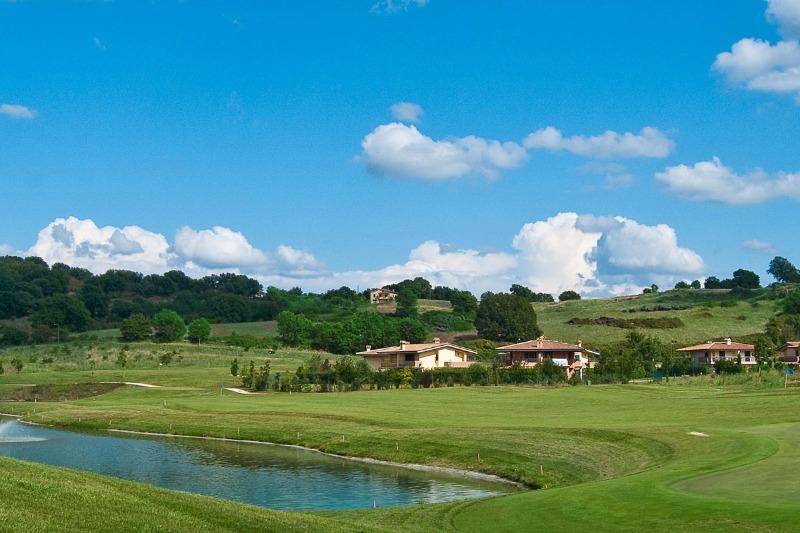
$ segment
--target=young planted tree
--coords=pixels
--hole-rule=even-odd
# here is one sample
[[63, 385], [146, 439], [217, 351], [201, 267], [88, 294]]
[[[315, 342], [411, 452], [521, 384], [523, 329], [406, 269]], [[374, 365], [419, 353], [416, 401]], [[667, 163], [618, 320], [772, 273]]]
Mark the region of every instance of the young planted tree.
[[237, 375], [238, 377], [239, 369], [239, 363], [238, 358], [234, 358], [231, 362], [230, 367], [230, 372], [231, 376], [235, 378]]
[[189, 324], [187, 336], [189, 341], [193, 343], [200, 344], [203, 342], [207, 341], [210, 336], [211, 328], [209, 321], [204, 318], [196, 318]]

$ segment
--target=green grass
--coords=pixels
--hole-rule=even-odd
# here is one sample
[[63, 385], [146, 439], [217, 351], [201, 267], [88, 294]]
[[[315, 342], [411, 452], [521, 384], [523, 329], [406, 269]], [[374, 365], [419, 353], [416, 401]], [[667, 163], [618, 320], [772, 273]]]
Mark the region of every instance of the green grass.
[[334, 519], [307, 514], [289, 513], [264, 509], [201, 496], [160, 489], [145, 485], [93, 474], [0, 458], [0, 493], [2, 497], [0, 508], [0, 531], [180, 531], [192, 532], [203, 531], [348, 531], [353, 529], [339, 524]]
[[226, 336], [232, 333], [243, 335], [251, 335], [259, 337], [269, 336], [273, 336], [277, 335], [277, 321], [271, 321], [246, 322], [242, 323], [226, 323], [212, 324], [212, 336]]
[[[295, 371], [298, 366], [317, 352], [291, 348], [280, 348], [273, 355], [259, 349], [249, 350], [221, 345], [209, 344], [199, 346], [186, 343], [158, 344], [148, 342], [138, 343], [122, 343], [105, 340], [96, 341], [14, 347], [0, 350], [0, 360], [6, 361], [6, 374], [0, 376], [0, 384], [41, 384], [99, 381], [133, 381], [172, 386], [197, 387], [219, 386], [222, 382], [227, 386], [233, 385], [234, 381], [230, 374], [231, 359], [238, 358], [241, 366], [252, 360], [259, 362], [269, 358], [273, 372]], [[8, 363], [14, 358], [20, 358], [25, 365], [21, 374], [14, 373]], [[118, 355], [127, 347], [127, 364], [124, 369], [117, 365]], [[167, 366], [159, 365], [159, 357], [168, 352], [173, 353], [172, 362]], [[333, 358], [331, 354], [321, 354]]]
[[[763, 332], [765, 324], [777, 309], [777, 302], [766, 298], [766, 290], [756, 292], [752, 298], [745, 300], [737, 299], [725, 291], [683, 290], [630, 297], [599, 299], [589, 299], [556, 303], [533, 303], [537, 315], [538, 323], [548, 338], [574, 342], [580, 340], [590, 345], [601, 346], [624, 339], [628, 329], [604, 325], [590, 325], [568, 324], [571, 319], [587, 320], [602, 317], [616, 318], [625, 320], [671, 318], [679, 319], [684, 325], [676, 328], [649, 328], [641, 330], [667, 343], [686, 344], [727, 337], [735, 338]], [[670, 307], [669, 310], [643, 311], [659, 307]]]
[[[484, 387], [321, 394], [219, 395], [215, 389], [120, 389], [102, 396], [70, 402], [4, 405], [2, 409], [24, 415], [29, 420], [71, 427], [128, 429], [167, 432], [195, 435], [232, 436], [239, 430], [242, 438], [297, 444], [337, 453], [480, 470], [548, 488], [478, 501], [311, 515], [301, 513], [264, 515], [263, 527], [276, 527], [286, 514], [299, 529], [311, 519], [331, 519], [336, 527], [411, 530], [520, 531], [534, 527], [554, 531], [596, 530], [749, 531], [792, 530], [800, 506], [791, 495], [800, 461], [793, 452], [800, 439], [800, 414], [796, 409], [798, 389], [769, 388], [752, 384], [685, 386], [678, 381], [669, 385], [566, 387], [562, 388]], [[87, 505], [59, 494], [60, 505], [69, 516]], [[187, 499], [175, 508], [201, 519], [207, 516]], [[41, 474], [26, 476], [23, 469], [14, 474], [35, 488]], [[111, 494], [93, 504], [105, 508], [124, 494]], [[251, 507], [239, 506], [243, 521], [255, 511]], [[158, 517], [141, 517], [149, 527], [158, 527]], [[116, 484], [88, 474], [70, 474], [103, 481], [108, 488]], [[707, 433], [708, 438], [689, 435], [692, 431]], [[230, 528], [247, 529], [247, 521]], [[0, 488], [3, 499], [11, 488]], [[164, 490], [140, 488], [144, 493]]]

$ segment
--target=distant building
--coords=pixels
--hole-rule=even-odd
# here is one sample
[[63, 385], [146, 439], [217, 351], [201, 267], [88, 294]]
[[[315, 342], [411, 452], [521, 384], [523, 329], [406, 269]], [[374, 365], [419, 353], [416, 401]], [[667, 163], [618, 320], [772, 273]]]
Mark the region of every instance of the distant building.
[[442, 342], [438, 338], [434, 338], [432, 343], [411, 344], [406, 341], [401, 341], [399, 346], [395, 346], [373, 349], [368, 345], [365, 351], [360, 352], [356, 355], [364, 356], [373, 369], [392, 368], [420, 368], [467, 367], [472, 363], [468, 359], [468, 355], [476, 355], [475, 351], [452, 343]]
[[729, 337], [721, 341], [710, 341], [700, 344], [679, 349], [676, 351], [691, 354], [692, 362], [696, 365], [702, 365], [713, 366], [717, 361], [724, 360], [735, 362], [741, 360], [742, 365], [746, 367], [752, 366], [758, 364], [754, 352], [754, 346], [751, 344], [733, 342]]
[[788, 341], [778, 349], [779, 356], [785, 364], [794, 365], [800, 364], [800, 341]]
[[585, 348], [579, 340], [576, 345], [539, 337], [538, 339], [502, 346], [496, 349], [506, 366], [519, 365], [529, 367], [538, 365], [548, 358], [557, 365], [565, 368], [568, 380], [576, 372], [582, 375], [583, 369], [592, 367], [594, 363], [591, 361], [592, 356], [596, 356], [600, 353]]
[[386, 303], [391, 301], [395, 301], [397, 297], [397, 293], [395, 291], [387, 289], [373, 289], [369, 291], [370, 299], [370, 303], [375, 304]]

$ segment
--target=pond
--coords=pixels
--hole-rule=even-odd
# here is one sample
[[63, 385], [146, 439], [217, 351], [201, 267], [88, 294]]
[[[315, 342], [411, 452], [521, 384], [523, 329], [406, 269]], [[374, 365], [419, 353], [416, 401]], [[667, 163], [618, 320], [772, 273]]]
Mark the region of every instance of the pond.
[[514, 486], [441, 473], [421, 472], [403, 468], [369, 464], [331, 456], [308, 450], [265, 444], [149, 436], [120, 436], [68, 431], [25, 424], [13, 419], [0, 418], [0, 456], [89, 471], [145, 483], [165, 488], [207, 495], [275, 509], [294, 510], [328, 510], [391, 506], [418, 503], [432, 503], [486, 497], [516, 490]]

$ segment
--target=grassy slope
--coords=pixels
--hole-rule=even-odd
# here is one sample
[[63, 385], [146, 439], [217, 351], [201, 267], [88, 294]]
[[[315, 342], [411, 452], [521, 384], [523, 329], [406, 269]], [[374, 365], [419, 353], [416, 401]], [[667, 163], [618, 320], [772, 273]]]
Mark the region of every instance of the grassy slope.
[[[258, 363], [268, 358], [273, 372], [295, 371], [298, 366], [317, 352], [283, 347], [269, 356], [264, 349], [246, 351], [240, 348], [217, 345], [207, 345], [136, 343], [125, 344], [107, 341], [74, 344], [24, 346], [0, 350], [0, 358], [6, 362], [6, 374], [0, 377], [0, 388], [5, 384], [40, 384], [85, 382], [92, 381], [133, 381], [174, 386], [199, 387], [218, 386], [222, 383], [230, 387], [234, 382], [230, 374], [230, 363], [233, 358], [238, 358], [241, 366], [253, 359]], [[25, 364], [22, 374], [15, 374], [7, 362], [18, 356]], [[123, 371], [115, 362], [123, 347], [128, 345], [127, 366]], [[159, 366], [159, 358], [164, 352], [177, 352], [173, 357], [173, 362], [167, 367]], [[42, 359], [53, 358], [53, 363], [43, 363]], [[321, 353], [323, 357], [336, 357], [329, 354]], [[94, 370], [90, 365], [90, 360], [95, 363]]]
[[[539, 324], [547, 337], [567, 341], [583, 340], [587, 344], [602, 345], [623, 339], [628, 329], [597, 325], [572, 325], [566, 323], [573, 318], [596, 318], [604, 316], [628, 319], [643, 318], [676, 317], [683, 321], [684, 327], [668, 329], [642, 329], [645, 333], [653, 335], [666, 342], [683, 343], [701, 342], [713, 338], [736, 337], [762, 332], [767, 321], [776, 310], [776, 301], [757, 297], [746, 301], [737, 301], [734, 307], [721, 307], [716, 304], [732, 297], [723, 292], [699, 290], [685, 290], [633, 297], [583, 300], [551, 304], [534, 303]], [[638, 311], [644, 307], [652, 308], [659, 305], [689, 307], [685, 309], [662, 311]], [[626, 312], [635, 308], [637, 312]]]
[[0, 508], [0, 531], [185, 531], [189, 532], [204, 531], [342, 531], [353, 529], [338, 524], [334, 519], [306, 514], [280, 512], [194, 495], [160, 489], [145, 485], [87, 473], [0, 458], [0, 493], [2, 497]]
[[[552, 389], [522, 388], [464, 388], [335, 394], [235, 396], [202, 391], [121, 389], [105, 396], [73, 402], [36, 405], [18, 404], [7, 407], [34, 420], [74, 426], [79, 416], [84, 426], [123, 428], [166, 431], [171, 420], [176, 432], [232, 436], [240, 426], [243, 437], [302, 444], [341, 453], [480, 469], [548, 485], [546, 489], [475, 502], [326, 514], [343, 524], [401, 529], [526, 530], [534, 525], [543, 529], [656, 530], [790, 530], [800, 506], [779, 497], [787, 488], [768, 484], [769, 476], [799, 465], [792, 453], [772, 455], [795, 442], [798, 424], [795, 389], [757, 391], [749, 387], [690, 387], [678, 386], [604, 386]], [[740, 471], [739, 486], [720, 494], [717, 482], [698, 487], [684, 485], [683, 480], [766, 459]], [[767, 473], [756, 477], [761, 491], [756, 500], [746, 492], [751, 481], [747, 468], [766, 468]], [[708, 438], [687, 435], [690, 430], [709, 433]], [[734, 505], [729, 498], [750, 502]], [[296, 515], [299, 524], [306, 516]]]

